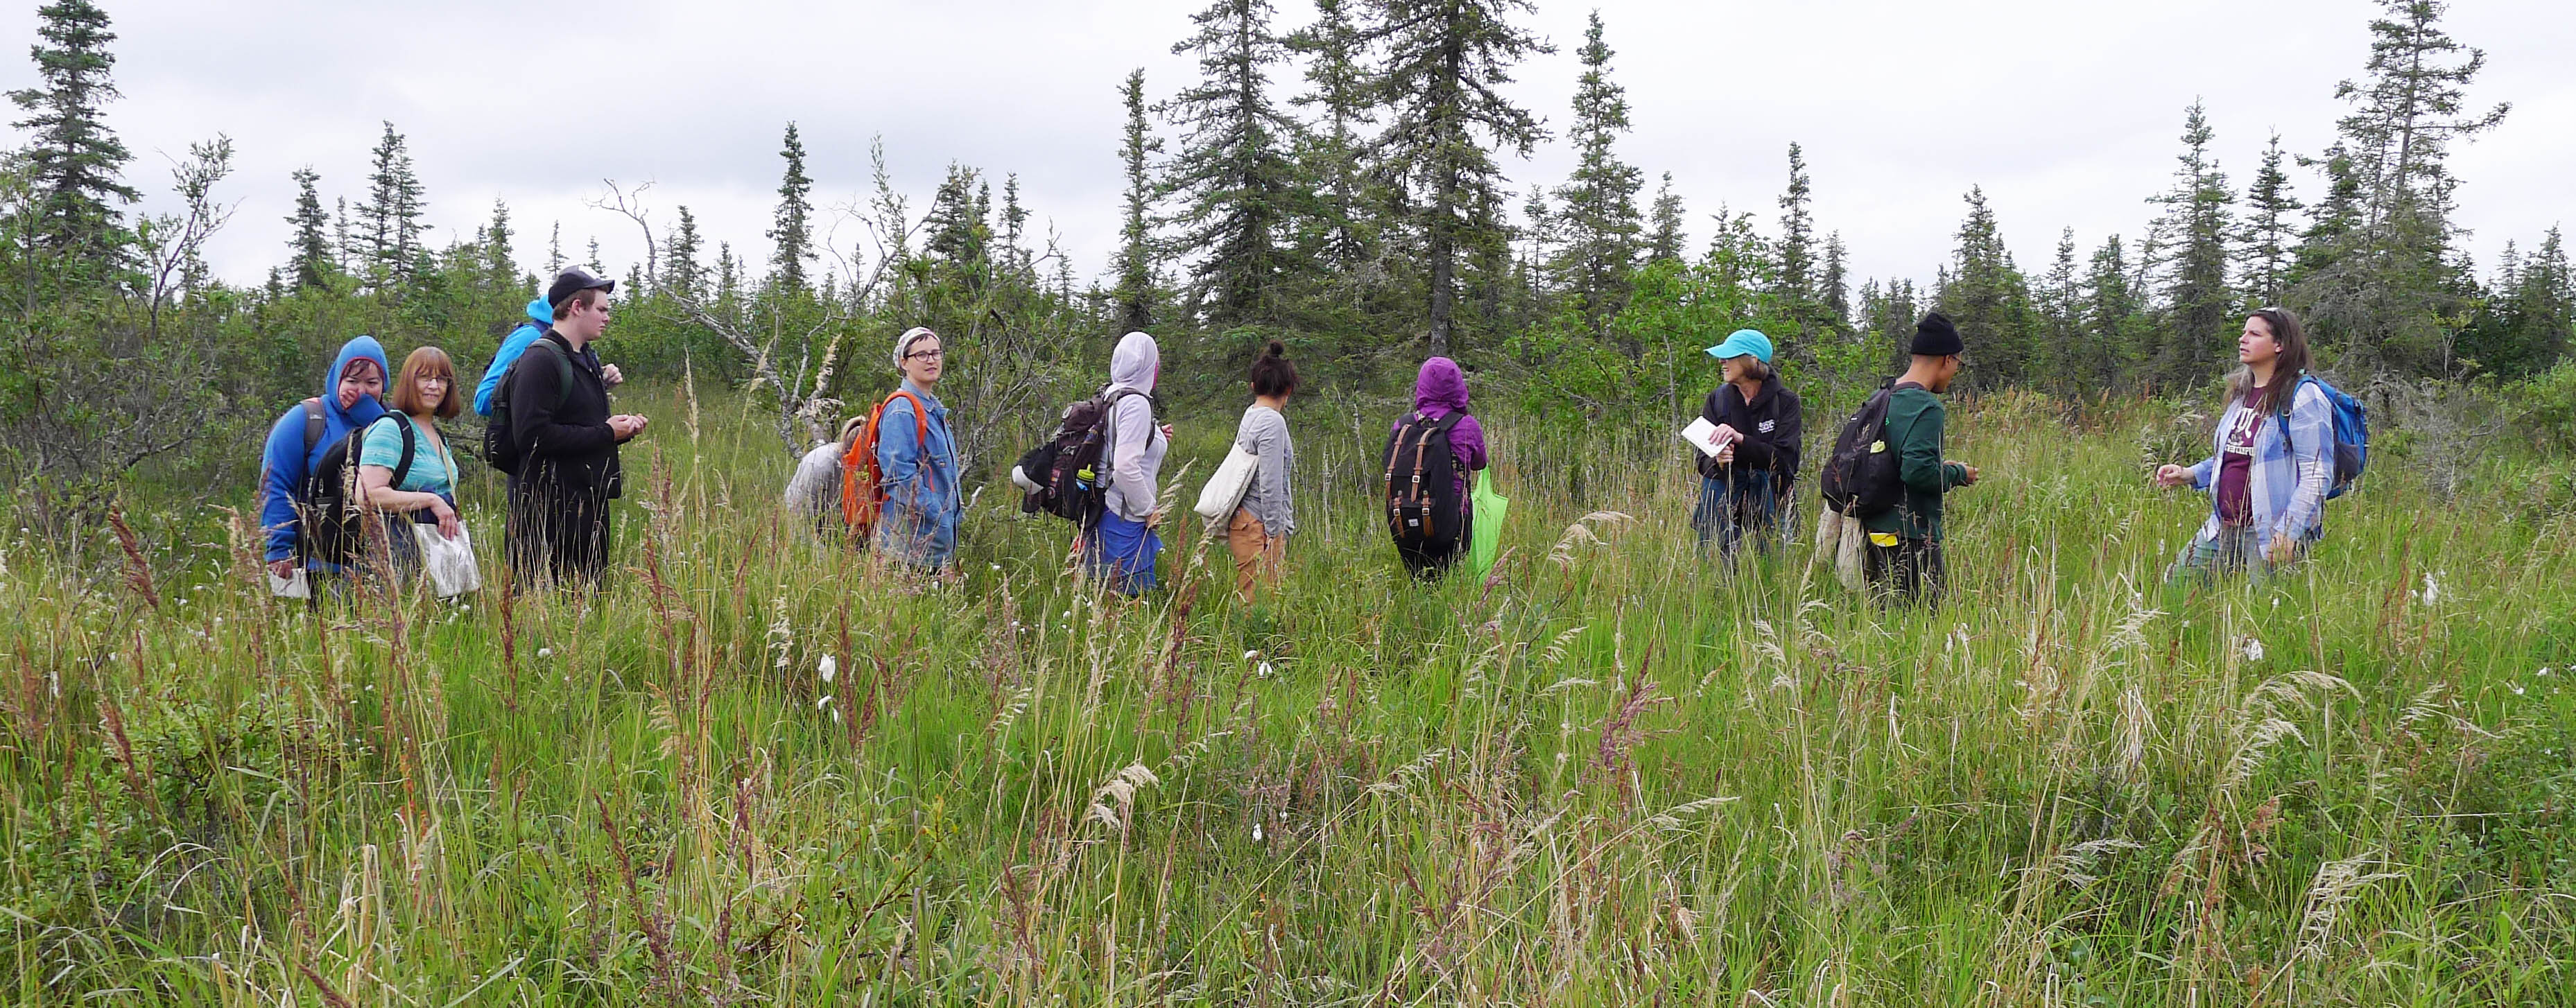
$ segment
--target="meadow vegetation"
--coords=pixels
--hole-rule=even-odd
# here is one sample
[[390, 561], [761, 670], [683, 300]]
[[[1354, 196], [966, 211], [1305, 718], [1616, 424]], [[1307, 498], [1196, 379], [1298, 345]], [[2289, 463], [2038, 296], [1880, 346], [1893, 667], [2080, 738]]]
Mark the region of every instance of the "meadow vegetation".
[[[485, 593], [461, 604], [371, 590], [305, 609], [265, 597], [240, 519], [187, 516], [130, 538], [125, 580], [102, 579], [22, 533], [1, 552], [0, 835], [8, 997], [23, 1004], [1812, 1004], [2569, 1004], [2576, 947], [2576, 698], [2560, 686], [2576, 662], [2576, 470], [2562, 455], [2498, 450], [2446, 471], [2396, 448], [2330, 513], [2326, 542], [2294, 576], [2167, 589], [2163, 568], [2206, 511], [2203, 498], [2153, 492], [2144, 473], [2206, 445], [2206, 420], [2148, 400], [2088, 407], [2012, 392], [1954, 406], [1951, 452], [1989, 475], [1951, 500], [1952, 601], [1939, 611], [1884, 611], [1846, 594], [1802, 544], [1727, 566], [1696, 551], [1685, 520], [1695, 488], [1678, 445], [1489, 418], [1500, 490], [1514, 499], [1504, 559], [1490, 578], [1406, 583], [1370, 505], [1384, 418], [1292, 409], [1306, 475], [1287, 582], [1257, 605], [1232, 599], [1212, 547], [1167, 555], [1166, 591], [1139, 604], [1108, 599], [1065, 573], [1069, 529], [988, 485], [969, 510], [960, 583], [912, 582], [814, 536], [775, 504], [789, 463], [753, 400], [659, 388], [629, 395], [664, 423], [630, 448], [618, 570], [601, 595]], [[1190, 492], [1225, 444], [1214, 422], [1185, 416], [1166, 492]], [[497, 488], [469, 485], [466, 520], [496, 554]]]

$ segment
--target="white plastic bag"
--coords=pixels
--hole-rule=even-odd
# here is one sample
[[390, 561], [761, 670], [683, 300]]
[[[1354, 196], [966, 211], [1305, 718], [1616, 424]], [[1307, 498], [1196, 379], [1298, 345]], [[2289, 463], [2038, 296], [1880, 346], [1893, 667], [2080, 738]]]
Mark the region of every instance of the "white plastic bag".
[[424, 574], [439, 597], [448, 598], [479, 590], [482, 584], [477, 560], [466, 528], [460, 522], [457, 536], [452, 539], [442, 536], [436, 524], [413, 523], [408, 526], [413, 530]]
[[1237, 441], [1204, 487], [1193, 510], [1210, 523], [1220, 523], [1229, 519], [1245, 497], [1258, 466], [1259, 456]]

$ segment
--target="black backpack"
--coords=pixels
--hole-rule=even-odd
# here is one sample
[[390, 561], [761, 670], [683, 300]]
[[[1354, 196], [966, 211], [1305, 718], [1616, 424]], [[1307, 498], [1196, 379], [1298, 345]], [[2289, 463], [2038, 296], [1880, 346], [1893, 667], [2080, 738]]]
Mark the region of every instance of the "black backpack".
[[1458, 482], [1464, 474], [1452, 449], [1449, 433], [1466, 414], [1454, 410], [1434, 420], [1417, 411], [1409, 415], [1391, 435], [1385, 451], [1386, 510], [1389, 530], [1398, 547], [1434, 552], [1456, 545], [1463, 530], [1464, 510]]
[[1873, 393], [1860, 410], [1843, 425], [1820, 481], [1823, 498], [1830, 508], [1849, 517], [1871, 518], [1898, 505], [1903, 491], [1899, 454], [1887, 441], [1886, 421], [1894, 387], [1892, 381]]
[[[355, 428], [327, 448], [308, 474], [304, 486], [305, 512], [298, 541], [305, 557], [337, 565], [350, 564], [365, 553], [365, 508], [360, 498], [356, 471], [366, 427]], [[398, 486], [406, 478], [416, 452], [416, 433], [410, 422], [398, 422], [403, 447], [389, 485]], [[320, 441], [325, 429], [320, 399], [305, 399], [307, 457]]]
[[1148, 394], [1132, 388], [1120, 388], [1105, 394], [1080, 400], [1066, 407], [1054, 436], [1024, 455], [1018, 464], [1024, 475], [1039, 486], [1037, 491], [1024, 495], [1023, 513], [1044, 511], [1088, 529], [1106, 512], [1105, 494], [1108, 481], [1100, 466], [1114, 405], [1126, 397]]
[[494, 469], [509, 475], [518, 475], [524, 458], [510, 418], [510, 390], [517, 368], [542, 347], [554, 362], [559, 376], [558, 403], [571, 392], [573, 381], [571, 364], [562, 351], [541, 336], [513, 361], [493, 395], [491, 414], [484, 433], [483, 446], [485, 459]]

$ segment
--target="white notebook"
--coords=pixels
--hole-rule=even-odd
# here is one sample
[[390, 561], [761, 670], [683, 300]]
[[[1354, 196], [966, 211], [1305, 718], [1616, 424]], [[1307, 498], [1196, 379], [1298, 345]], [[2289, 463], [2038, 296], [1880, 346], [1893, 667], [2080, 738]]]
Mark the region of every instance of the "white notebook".
[[1715, 458], [1721, 447], [1718, 441], [1718, 426], [1709, 421], [1704, 417], [1695, 417], [1679, 434], [1680, 438], [1707, 456]]

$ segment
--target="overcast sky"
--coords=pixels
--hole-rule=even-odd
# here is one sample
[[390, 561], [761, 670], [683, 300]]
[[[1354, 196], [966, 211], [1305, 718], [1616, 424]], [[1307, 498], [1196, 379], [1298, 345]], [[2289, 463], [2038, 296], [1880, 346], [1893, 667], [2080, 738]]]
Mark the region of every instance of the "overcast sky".
[[[223, 192], [240, 210], [210, 252], [221, 275], [249, 283], [285, 257], [294, 168], [314, 166], [326, 197], [358, 199], [383, 120], [404, 132], [426, 188], [435, 244], [472, 232], [500, 198], [512, 207], [522, 266], [542, 268], [549, 226], [560, 221], [571, 257], [595, 234], [613, 271], [642, 257], [632, 224], [589, 206], [607, 179], [642, 184], [659, 224], [687, 203], [710, 235], [755, 261], [766, 259], [783, 124], [800, 124], [819, 207], [854, 203], [868, 184], [867, 145], [881, 134], [895, 179], [921, 209], [949, 161], [1019, 176], [1039, 229], [1056, 228], [1086, 279], [1098, 275], [1116, 238], [1120, 80], [1141, 65], [1156, 99], [1185, 84], [1195, 64], [1170, 52], [1203, 0], [988, 0], [960, 3], [310, 3], [102, 0], [115, 20], [118, 86], [107, 117], [137, 156], [127, 173], [152, 208], [168, 208], [168, 159], [218, 131], [236, 140], [238, 170]], [[2153, 210], [2142, 201], [2169, 185], [2184, 107], [2205, 99], [2223, 169], [2241, 192], [2271, 131], [2293, 152], [2315, 152], [2333, 139], [2336, 82], [2360, 74], [2376, 4], [2359, 0], [2158, 0], [2152, 3], [1607, 1], [1599, 4], [1635, 125], [1620, 152], [1653, 178], [1668, 170], [1687, 202], [1694, 248], [1720, 203], [1754, 211], [1773, 234], [1789, 142], [1804, 144], [1819, 228], [1843, 233], [1855, 276], [1929, 276], [1947, 254], [1968, 187], [1982, 184], [2024, 269], [2042, 271], [2065, 225], [2087, 252], [2109, 234], [2140, 235]], [[2454, 153], [2462, 213], [2482, 273], [2509, 239], [2527, 245], [2576, 214], [2576, 26], [2565, 0], [2462, 0], [2444, 22], [2452, 36], [2489, 54], [2471, 103], [2514, 105], [2501, 128]], [[1544, 1], [1526, 24], [1558, 48], [1519, 67], [1513, 93], [1561, 135], [1589, 4]], [[1571, 161], [1560, 137], [1507, 169], [1520, 186], [1561, 181]], [[0, 11], [4, 37], [34, 42], [34, 0]], [[22, 58], [0, 67], [0, 83], [25, 87], [34, 73]], [[1279, 26], [1301, 25], [1312, 13], [1302, 0], [1282, 0]], [[2313, 172], [2293, 173], [2302, 198], [2321, 189]], [[863, 236], [846, 222], [829, 235], [846, 248]]]

